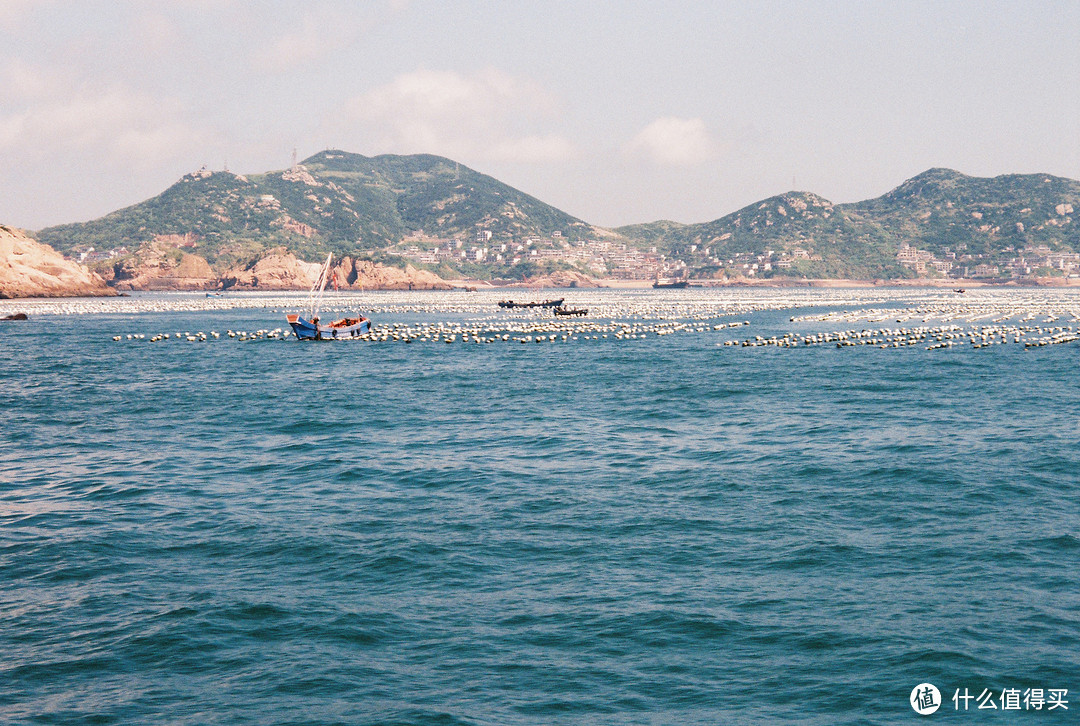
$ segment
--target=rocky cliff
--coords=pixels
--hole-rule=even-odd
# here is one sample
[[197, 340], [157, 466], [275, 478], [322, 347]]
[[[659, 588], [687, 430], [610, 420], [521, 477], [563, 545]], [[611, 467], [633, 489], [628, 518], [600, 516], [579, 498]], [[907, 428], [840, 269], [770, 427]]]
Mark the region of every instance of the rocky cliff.
[[218, 277], [204, 258], [179, 251], [163, 243], [153, 243], [144, 246], [133, 256], [116, 263], [103, 271], [108, 283], [119, 290], [199, 290], [216, 289], [219, 285]]
[[320, 267], [317, 263], [307, 263], [299, 260], [292, 254], [281, 248], [271, 251], [252, 264], [231, 269], [221, 276], [221, 287], [229, 289], [288, 290], [301, 290], [310, 288], [319, 273]]
[[115, 295], [114, 291], [107, 287], [103, 279], [84, 266], [67, 260], [49, 246], [35, 241], [16, 229], [0, 224], [0, 298], [90, 296]]
[[407, 265], [403, 268], [391, 267], [364, 260], [354, 260], [345, 256], [334, 269], [333, 279], [337, 279], [338, 288], [396, 290], [446, 290], [453, 287], [434, 273]]
[[[230, 270], [221, 277], [221, 287], [229, 289], [284, 290], [302, 290], [310, 288], [318, 278], [321, 268], [320, 264], [303, 262], [283, 249], [276, 249], [252, 264]], [[451, 289], [451, 285], [433, 273], [408, 265], [403, 269], [345, 257], [332, 266], [329, 289], [427, 290]]]

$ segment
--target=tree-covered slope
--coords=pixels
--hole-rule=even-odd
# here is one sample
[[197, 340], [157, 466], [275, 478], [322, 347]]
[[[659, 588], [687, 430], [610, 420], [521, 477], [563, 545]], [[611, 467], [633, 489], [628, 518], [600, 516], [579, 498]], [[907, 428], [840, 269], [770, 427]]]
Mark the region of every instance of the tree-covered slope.
[[283, 245], [310, 259], [331, 250], [343, 255], [381, 249], [400, 241], [405, 234], [419, 232], [432, 237], [473, 238], [478, 230], [488, 230], [494, 239], [512, 240], [530, 236], [548, 237], [557, 232], [570, 239], [588, 236], [591, 226], [501, 182], [442, 157], [428, 155], [367, 157], [339, 151], [324, 151], [289, 169], [244, 177], [226, 172], [198, 172], [188, 175], [156, 197], [87, 223], [64, 225], [41, 230], [37, 237], [58, 249], [136, 247], [164, 235], [189, 235], [196, 245], [195, 252], [213, 262], [222, 257], [234, 258]]
[[994, 255], [1005, 252], [1007, 248], [1022, 249], [1027, 246], [1046, 245], [1054, 249], [1080, 250], [1080, 227], [1074, 222], [1075, 210], [1080, 209], [1080, 182], [1044, 174], [1006, 175], [990, 178], [970, 177], [948, 169], [931, 169], [907, 181], [881, 197], [843, 206], [852, 219], [879, 227], [886, 239], [894, 243], [902, 242], [935, 252], [962, 247], [972, 254]]
[[[355, 256], [381, 251], [400, 252], [420, 237], [428, 250], [434, 239], [476, 240], [482, 230], [484, 246], [535, 239], [548, 251], [568, 243], [596, 237], [615, 240], [686, 263], [692, 272], [711, 274], [761, 261], [772, 259], [770, 274], [834, 277], [895, 277], [915, 274], [898, 263], [897, 253], [904, 244], [960, 262], [1001, 264], [1023, 249], [1044, 246], [1055, 251], [1080, 251], [1080, 228], [1073, 219], [1080, 206], [1080, 182], [1041, 174], [975, 178], [946, 169], [930, 169], [876, 199], [838, 205], [809, 192], [791, 192], [757, 202], [709, 223], [691, 224], [663, 221], [622, 227], [612, 232], [599, 230], [498, 180], [445, 158], [431, 155], [384, 155], [369, 157], [330, 149], [312, 156], [293, 168], [244, 177], [224, 172], [190, 173], [156, 197], [92, 221], [44, 229], [36, 236], [60, 251], [134, 249], [154, 241], [180, 246], [220, 267], [256, 258], [269, 249], [285, 246], [305, 260], [320, 259], [328, 251]], [[501, 276], [517, 257], [508, 253], [502, 263], [486, 262], [470, 274]]]
[[201, 254], [213, 260], [224, 250], [252, 241], [260, 247], [286, 243], [292, 236], [280, 226], [281, 212], [275, 206], [261, 202], [259, 186], [244, 178], [227, 172], [197, 172], [186, 176], [158, 196], [86, 223], [65, 225], [44, 229], [37, 234], [38, 239], [64, 252], [81, 247], [93, 247], [99, 250], [124, 246], [134, 249], [158, 236], [181, 235], [196, 240]]
[[450, 237], [469, 235], [479, 229], [489, 230], [494, 238], [513, 239], [530, 236], [548, 236], [557, 231], [566, 236], [584, 235], [589, 228], [585, 223], [502, 182], [445, 158], [431, 155], [385, 155], [369, 157], [337, 151], [326, 151], [304, 161], [304, 166], [318, 179], [334, 183], [359, 199], [393, 201], [393, 215], [388, 205], [382, 210], [406, 231], [421, 231], [428, 235]]
[[618, 229], [625, 236], [655, 245], [659, 250], [698, 267], [708, 267], [703, 250], [720, 259], [774, 252], [790, 257], [795, 249], [808, 253], [793, 263], [790, 274], [832, 277], [893, 277], [912, 274], [897, 263], [896, 253], [905, 244], [943, 256], [948, 254], [1001, 263], [1025, 249], [1044, 245], [1055, 251], [1080, 251], [1080, 227], [1074, 219], [1080, 207], [1080, 182], [1043, 174], [1007, 175], [991, 178], [970, 177], [948, 169], [930, 169], [880, 197], [851, 204], [835, 204], [808, 192], [791, 192], [758, 202], [711, 222], [691, 225], [637, 225]]

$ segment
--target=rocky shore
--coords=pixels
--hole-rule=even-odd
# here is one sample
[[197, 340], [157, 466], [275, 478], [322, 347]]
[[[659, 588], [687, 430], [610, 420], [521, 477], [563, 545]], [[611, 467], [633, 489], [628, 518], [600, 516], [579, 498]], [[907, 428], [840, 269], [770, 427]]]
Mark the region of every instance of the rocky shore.
[[[367, 290], [452, 290], [452, 285], [433, 273], [408, 265], [403, 269], [352, 258], [345, 256], [332, 265], [328, 287], [332, 289]], [[310, 288], [320, 273], [321, 265], [302, 261], [283, 249], [272, 251], [249, 266], [232, 269], [221, 276], [219, 286], [223, 289], [250, 290], [294, 290]]]
[[[321, 270], [321, 264], [302, 261], [284, 248], [272, 249], [252, 263], [231, 268], [218, 275], [202, 257], [181, 252], [167, 245], [150, 244], [143, 247], [133, 256], [106, 269], [105, 276], [109, 284], [120, 290], [190, 291], [195, 290], [251, 290], [274, 291], [307, 290], [315, 283]], [[333, 263], [328, 287], [332, 289], [429, 290], [451, 289], [453, 285], [432, 273], [409, 265], [403, 269], [345, 257]]]
[[[178, 249], [166, 240], [144, 244], [134, 255], [100, 268], [101, 274], [63, 257], [51, 247], [34, 240], [20, 230], [0, 224], [0, 298], [100, 296], [116, 295], [119, 291], [178, 291], [221, 290], [284, 291], [309, 289], [317, 279], [322, 265], [301, 260], [284, 248], [271, 249], [254, 262], [218, 272], [204, 258]], [[448, 281], [431, 272], [410, 265], [400, 268], [344, 256], [333, 263], [328, 288], [343, 290], [446, 290], [476, 287], [563, 288], [651, 288], [652, 280], [595, 279], [574, 271], [558, 271], [517, 282]], [[861, 280], [783, 278], [726, 278], [722, 280], [697, 280], [690, 283], [696, 287], [823, 287], [830, 288], [891, 286], [914, 287], [1053, 286], [1077, 286], [1080, 280], [1060, 278], [1031, 278], [1009, 282], [945, 279]]]
[[116, 291], [109, 287], [101, 277], [82, 265], [65, 259], [50, 247], [35, 241], [20, 230], [0, 224], [0, 298], [103, 296], [115, 295]]

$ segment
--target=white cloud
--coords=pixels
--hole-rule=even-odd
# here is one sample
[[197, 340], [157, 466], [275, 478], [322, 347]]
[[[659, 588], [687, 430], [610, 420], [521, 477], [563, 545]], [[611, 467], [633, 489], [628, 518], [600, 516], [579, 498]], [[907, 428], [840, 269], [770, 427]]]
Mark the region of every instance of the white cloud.
[[45, 97], [54, 91], [54, 84], [48, 76], [18, 58], [0, 68], [0, 85], [7, 105], [20, 101]]
[[313, 61], [344, 43], [352, 35], [333, 19], [309, 14], [302, 19], [298, 28], [277, 37], [266, 49], [256, 52], [255, 58], [256, 64], [276, 72], [285, 71], [307, 62]]
[[0, 29], [13, 29], [21, 25], [27, 16], [36, 8], [50, 6], [54, 4], [52, 0], [0, 0]]
[[251, 57], [257, 67], [276, 73], [286, 72], [308, 63], [321, 59], [354, 43], [359, 38], [407, 9], [407, 0], [384, 0], [380, 2], [360, 4], [348, 3], [312, 5], [299, 20], [291, 24], [289, 30], [278, 35], [263, 48], [254, 52]]
[[179, 103], [139, 93], [119, 84], [103, 88], [89, 87], [67, 89], [56, 78], [47, 78], [34, 85], [38, 93], [19, 110], [0, 114], [0, 150], [43, 158], [66, 153], [104, 154], [119, 164], [144, 167], [185, 156], [205, 137], [183, 120], [183, 109]]
[[133, 19], [131, 32], [134, 39], [138, 41], [140, 52], [148, 55], [159, 56], [174, 52], [182, 45], [182, 32], [176, 21], [166, 13], [151, 11], [147, 11], [139, 14]]
[[357, 126], [364, 135], [364, 147], [376, 146], [379, 150], [403, 153], [436, 153], [451, 156], [534, 163], [565, 160], [575, 155], [576, 149], [569, 141], [558, 135], [533, 133], [532, 128], [554, 114], [558, 104], [551, 94], [536, 84], [493, 69], [469, 75], [448, 71], [421, 70], [397, 76], [390, 82], [352, 99], [345, 105], [343, 122], [355, 131]]
[[718, 151], [718, 145], [708, 130], [703, 120], [699, 118], [662, 117], [655, 120], [640, 131], [624, 148], [624, 152], [632, 156], [646, 159], [658, 165], [669, 166], [694, 166], [714, 158]]

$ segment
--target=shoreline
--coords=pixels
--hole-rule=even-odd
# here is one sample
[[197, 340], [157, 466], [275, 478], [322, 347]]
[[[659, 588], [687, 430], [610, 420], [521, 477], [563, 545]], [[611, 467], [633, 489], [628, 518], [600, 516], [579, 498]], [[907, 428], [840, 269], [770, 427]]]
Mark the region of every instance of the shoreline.
[[[900, 280], [805, 279], [800, 278], [774, 278], [758, 280], [743, 279], [733, 280], [691, 280], [687, 289], [872, 289], [885, 288], [918, 290], [1028, 289], [1065, 289], [1080, 288], [1080, 279], [1036, 278], [998, 282], [965, 279], [945, 280], [908, 279]], [[653, 280], [601, 279], [594, 279], [591, 286], [507, 284], [494, 284], [489, 281], [448, 280], [449, 289], [412, 290], [416, 292], [435, 292], [454, 294], [501, 290], [509, 292], [516, 290], [523, 292], [542, 289], [583, 291], [596, 290], [652, 290]], [[37, 301], [94, 297], [125, 297], [133, 293], [186, 293], [196, 295], [206, 293], [202, 290], [157, 288], [122, 292], [109, 288], [110, 292], [61, 294], [54, 291], [47, 294], [28, 297], [0, 297], [0, 303], [8, 306], [23, 301]], [[305, 293], [310, 291], [307, 287], [285, 288], [281, 287], [265, 288], [253, 287], [213, 291], [224, 295], [237, 294]], [[401, 287], [345, 289], [339, 292], [357, 293], [368, 292], [405, 292]]]
[[[966, 288], [1007, 288], [1080, 287], [1080, 278], [1027, 278], [1016, 280], [997, 281], [973, 279], [885, 279], [869, 280], [830, 278], [779, 278], [759, 279], [740, 278], [727, 280], [691, 279], [687, 289], [700, 288], [874, 288], [885, 287], [943, 289]], [[630, 280], [597, 278], [595, 282], [599, 288], [614, 289], [652, 289], [653, 280]]]

